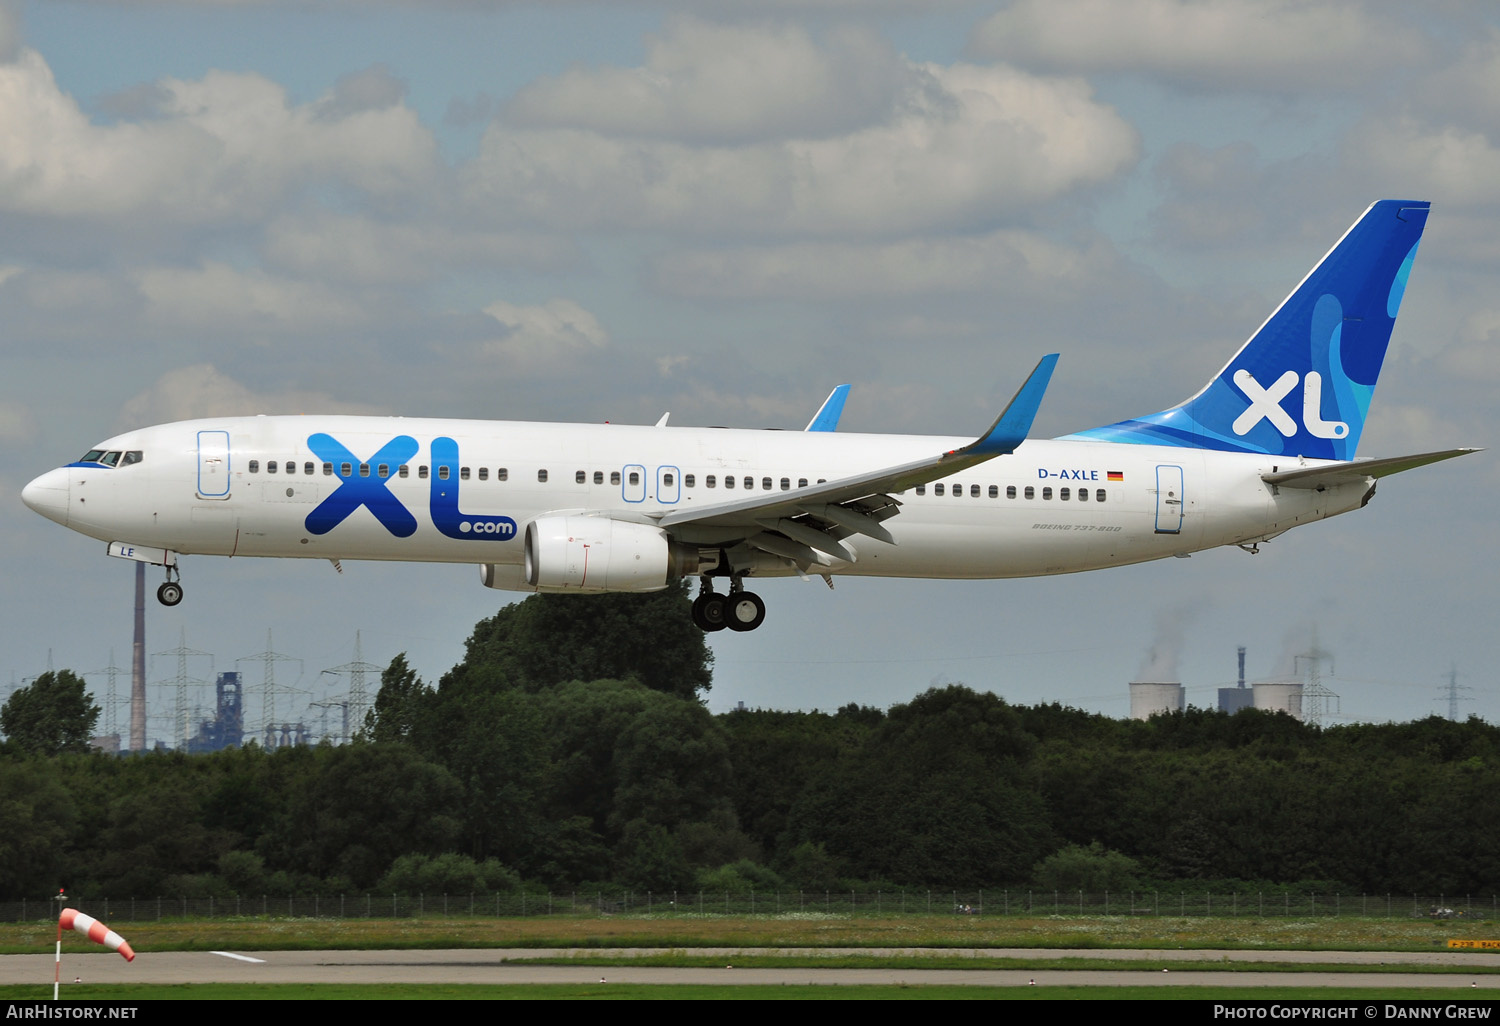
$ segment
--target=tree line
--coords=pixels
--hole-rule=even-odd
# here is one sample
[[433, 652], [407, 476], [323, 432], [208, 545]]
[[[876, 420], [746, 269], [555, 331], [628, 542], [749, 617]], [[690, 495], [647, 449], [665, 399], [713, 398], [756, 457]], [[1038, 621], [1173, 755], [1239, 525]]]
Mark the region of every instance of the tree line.
[[1019, 706], [964, 684], [931, 689], [886, 710], [851, 704], [832, 712], [743, 710], [712, 716], [701, 701], [711, 684], [711, 654], [687, 619], [685, 589], [644, 596], [530, 597], [475, 625], [463, 661], [429, 685], [398, 656], [384, 672], [374, 707], [356, 743], [265, 751], [254, 745], [207, 755], [163, 753], [117, 758], [79, 750], [79, 681], [65, 670], [15, 694], [0, 713], [0, 900], [68, 891], [112, 896], [340, 893], [460, 893], [528, 888], [628, 888], [634, 891], [1026, 887], [1098, 890], [1295, 887], [1346, 893], [1489, 893], [1500, 857], [1500, 731], [1479, 719], [1315, 728], [1278, 713], [1196, 711], [1126, 722], [1057, 705]]

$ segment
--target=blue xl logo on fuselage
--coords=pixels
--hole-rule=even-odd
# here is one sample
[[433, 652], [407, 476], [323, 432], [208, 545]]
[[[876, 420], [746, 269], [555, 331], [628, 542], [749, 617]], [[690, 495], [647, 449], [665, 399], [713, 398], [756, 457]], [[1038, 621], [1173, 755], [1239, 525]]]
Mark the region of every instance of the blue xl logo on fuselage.
[[317, 433], [308, 438], [308, 448], [326, 463], [332, 464], [341, 484], [306, 517], [305, 525], [310, 534], [321, 535], [328, 533], [361, 506], [365, 506], [392, 535], [403, 538], [411, 536], [417, 529], [417, 520], [388, 489], [388, 479], [370, 473], [371, 464], [393, 466], [407, 463], [420, 449], [415, 438], [404, 435], [395, 437], [366, 461], [360, 461], [343, 445], [326, 433]]
[[[420, 444], [410, 436], [396, 436], [364, 462], [326, 432], [309, 436], [308, 447], [316, 456], [333, 466], [341, 484], [308, 515], [304, 523], [310, 534], [326, 535], [362, 505], [395, 537], [408, 538], [417, 531], [417, 519], [389, 489], [389, 476], [382, 476], [379, 469], [406, 465], [419, 450]], [[452, 438], [440, 437], [432, 442], [433, 463], [430, 494], [430, 512], [435, 527], [446, 536], [458, 539], [508, 540], [515, 537], [516, 523], [510, 517], [464, 514], [459, 510], [458, 495], [460, 474], [458, 445]]]

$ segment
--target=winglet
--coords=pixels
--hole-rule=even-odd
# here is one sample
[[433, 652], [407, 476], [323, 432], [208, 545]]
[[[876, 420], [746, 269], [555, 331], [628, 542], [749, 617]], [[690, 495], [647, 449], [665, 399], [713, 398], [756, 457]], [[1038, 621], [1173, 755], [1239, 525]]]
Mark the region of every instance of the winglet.
[[851, 384], [841, 384], [835, 387], [805, 429], [806, 431], [829, 432], [835, 431], [839, 422], [844, 405], [851, 388]]
[[1027, 437], [1058, 360], [1058, 353], [1044, 356], [1001, 414], [987, 432], [973, 443], [955, 451], [952, 455], [972, 455], [997, 456], [1013, 452]]

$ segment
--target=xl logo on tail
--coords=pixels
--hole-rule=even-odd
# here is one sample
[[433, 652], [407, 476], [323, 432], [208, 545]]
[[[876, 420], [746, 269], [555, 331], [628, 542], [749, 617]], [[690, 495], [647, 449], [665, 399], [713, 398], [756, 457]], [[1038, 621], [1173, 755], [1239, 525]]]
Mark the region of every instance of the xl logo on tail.
[[[1234, 373], [1233, 380], [1250, 401], [1250, 405], [1231, 425], [1235, 434], [1243, 436], [1264, 420], [1268, 420], [1284, 436], [1290, 438], [1298, 432], [1297, 424], [1281, 405], [1282, 400], [1288, 396], [1298, 384], [1299, 374], [1289, 369], [1267, 388], [1261, 385], [1248, 370], [1241, 368]], [[1311, 436], [1327, 439], [1341, 439], [1347, 437], [1349, 430], [1348, 423], [1341, 421], [1323, 421], [1322, 416], [1322, 377], [1317, 371], [1309, 371], [1303, 381], [1303, 425]]]

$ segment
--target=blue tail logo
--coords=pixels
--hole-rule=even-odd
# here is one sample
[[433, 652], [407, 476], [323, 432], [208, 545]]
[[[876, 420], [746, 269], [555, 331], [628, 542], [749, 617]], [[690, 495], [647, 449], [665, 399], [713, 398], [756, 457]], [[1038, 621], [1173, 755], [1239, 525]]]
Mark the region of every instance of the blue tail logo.
[[1205, 389], [1179, 406], [1161, 412], [1072, 435], [1068, 438], [1346, 460], [1353, 459], [1429, 211], [1428, 203], [1385, 200], [1374, 203]]

